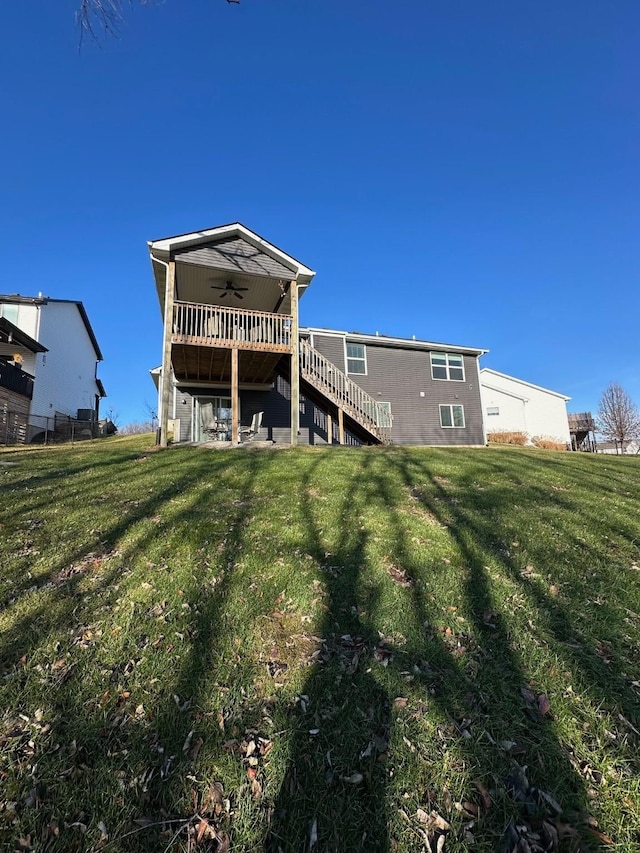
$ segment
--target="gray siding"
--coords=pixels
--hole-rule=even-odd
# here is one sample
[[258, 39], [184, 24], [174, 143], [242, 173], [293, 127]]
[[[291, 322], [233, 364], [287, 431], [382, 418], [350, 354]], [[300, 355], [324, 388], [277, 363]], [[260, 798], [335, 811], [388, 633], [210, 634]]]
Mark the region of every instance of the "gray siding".
[[[433, 380], [431, 374], [430, 351], [366, 343], [367, 374], [349, 377], [377, 400], [390, 403], [393, 416], [392, 442], [399, 445], [482, 445], [484, 441], [483, 420], [476, 356], [464, 354], [465, 381]], [[284, 444], [290, 443], [290, 384], [284, 377], [278, 377], [271, 389], [262, 391], [240, 391], [242, 425], [249, 425], [254, 413], [264, 411], [261, 438]], [[328, 443], [326, 411], [301, 395], [299, 444], [319, 445]], [[313, 333], [314, 347], [341, 370], [345, 371], [345, 349], [343, 337]], [[209, 391], [205, 389], [180, 389], [176, 402], [176, 416], [181, 419], [181, 441], [190, 439], [191, 395], [224, 394], [223, 390]], [[465, 428], [443, 428], [440, 424], [439, 404], [463, 405]], [[333, 443], [337, 443], [337, 423], [334, 417]], [[346, 441], [352, 445], [360, 442], [349, 434]], [[180, 403], [184, 396], [188, 399], [186, 404]]]
[[[260, 411], [264, 412], [260, 439], [273, 441], [278, 444], [290, 444], [290, 383], [283, 377], [278, 377], [270, 390], [258, 391], [240, 391], [241, 422], [244, 427], [249, 425], [254, 414]], [[300, 401], [300, 431], [298, 440], [300, 445], [323, 445], [327, 443], [327, 418], [325, 412], [301, 394]], [[222, 396], [230, 394], [230, 389], [181, 388], [177, 390], [176, 405], [176, 417], [180, 419], [180, 441], [190, 441], [191, 432], [192, 398], [199, 396]], [[337, 425], [334, 418], [333, 429], [333, 443], [338, 443]], [[346, 439], [347, 443], [356, 445], [360, 442], [348, 433]]]
[[239, 237], [232, 237], [202, 245], [175, 250], [175, 258], [181, 262], [239, 273], [251, 274], [276, 278], [284, 278], [287, 282], [296, 276], [293, 271]]
[[[394, 444], [417, 445], [482, 445], [484, 441], [482, 410], [476, 356], [464, 355], [465, 382], [432, 379], [430, 353], [422, 350], [366, 343], [367, 375], [349, 375], [358, 384], [376, 400], [390, 402], [393, 416], [392, 440]], [[344, 338], [314, 333], [313, 342], [316, 348], [345, 373]], [[464, 406], [465, 428], [443, 428], [440, 424], [439, 404], [454, 404]], [[356, 338], [350, 339], [355, 343], [364, 343]]]

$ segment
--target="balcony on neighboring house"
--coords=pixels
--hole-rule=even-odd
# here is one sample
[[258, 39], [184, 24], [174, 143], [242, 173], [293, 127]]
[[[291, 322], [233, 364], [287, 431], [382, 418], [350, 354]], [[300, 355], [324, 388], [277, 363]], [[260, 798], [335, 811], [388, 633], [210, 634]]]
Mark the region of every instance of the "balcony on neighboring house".
[[20, 368], [0, 359], [0, 387], [32, 400], [33, 392], [34, 377], [24, 371]]

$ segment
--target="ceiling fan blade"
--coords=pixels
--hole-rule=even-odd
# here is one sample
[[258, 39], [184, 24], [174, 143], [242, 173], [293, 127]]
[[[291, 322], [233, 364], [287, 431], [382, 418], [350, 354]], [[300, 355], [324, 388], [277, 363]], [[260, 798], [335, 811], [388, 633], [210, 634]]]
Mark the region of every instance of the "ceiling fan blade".
[[237, 296], [235, 297], [241, 300], [244, 298], [241, 293], [234, 291], [234, 295]]

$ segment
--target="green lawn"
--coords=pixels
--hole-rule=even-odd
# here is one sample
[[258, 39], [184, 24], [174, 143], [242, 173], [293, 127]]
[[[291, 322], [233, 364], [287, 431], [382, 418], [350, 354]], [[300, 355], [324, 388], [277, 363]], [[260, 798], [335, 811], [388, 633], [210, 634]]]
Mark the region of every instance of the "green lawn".
[[143, 435], [67, 447], [0, 450], [0, 849], [10, 851], [419, 851], [576, 850], [640, 851], [640, 460], [501, 447], [483, 449], [321, 448], [211, 452], [187, 447], [154, 452]]

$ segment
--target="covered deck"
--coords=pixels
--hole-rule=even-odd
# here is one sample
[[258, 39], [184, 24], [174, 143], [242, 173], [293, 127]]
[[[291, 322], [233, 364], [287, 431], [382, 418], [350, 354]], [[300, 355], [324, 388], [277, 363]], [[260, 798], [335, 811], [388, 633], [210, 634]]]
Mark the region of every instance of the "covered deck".
[[[239, 444], [239, 385], [265, 386], [274, 380], [276, 367], [283, 356], [289, 357], [297, 368], [292, 370], [291, 443], [297, 443], [299, 411], [299, 379], [298, 300], [315, 275], [313, 271], [237, 222], [231, 225], [149, 242], [149, 251], [164, 322], [162, 377], [174, 376], [177, 382], [196, 382], [228, 387], [232, 403], [231, 443]], [[160, 444], [167, 444], [170, 381], [161, 381]]]

